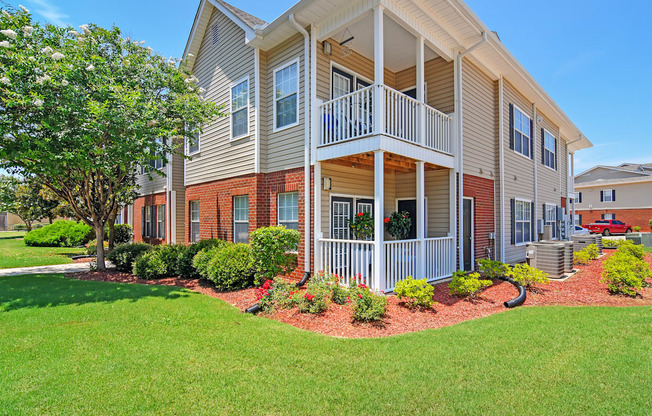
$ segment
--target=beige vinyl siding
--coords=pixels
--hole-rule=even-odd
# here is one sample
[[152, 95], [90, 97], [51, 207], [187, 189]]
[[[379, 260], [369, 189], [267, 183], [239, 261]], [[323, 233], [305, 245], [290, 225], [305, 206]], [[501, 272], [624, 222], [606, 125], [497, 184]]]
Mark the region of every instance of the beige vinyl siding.
[[[448, 236], [450, 224], [449, 217], [449, 171], [445, 169], [429, 171], [425, 171], [425, 195], [427, 199], [426, 207], [427, 213], [427, 232], [426, 237], [430, 238]], [[401, 199], [416, 199], [416, 173], [403, 173], [395, 176], [396, 200]], [[396, 210], [396, 201], [392, 205], [392, 210]]]
[[[140, 171], [136, 179], [136, 183], [138, 187], [138, 195], [148, 195], [160, 193], [164, 192], [164, 189], [167, 183], [167, 178], [158, 174], [155, 172], [151, 172], [151, 180], [149, 175], [145, 174], [140, 174]], [[166, 168], [163, 168], [163, 173], [166, 173]]]
[[172, 191], [176, 191], [176, 229], [171, 231], [176, 233], [176, 240], [179, 244], [185, 241], [185, 197], [184, 174], [184, 159], [179, 155], [175, 155], [173, 159], [172, 170]]
[[532, 104], [505, 79], [504, 84], [504, 142], [505, 156], [504, 160], [505, 182], [505, 224], [503, 228], [505, 232], [505, 246], [506, 262], [511, 263], [525, 261], [525, 247], [511, 245], [511, 208], [510, 199], [517, 198], [535, 202], [534, 187], [534, 161], [510, 149], [509, 104], [514, 104], [532, 120]]
[[[254, 65], [254, 50], [245, 45], [245, 31], [215, 8], [194, 64], [194, 73], [199, 80], [199, 85], [206, 90], [206, 99], [225, 105], [224, 112], [229, 113], [231, 88], [235, 82], [249, 76], [249, 136], [231, 142], [231, 129], [230, 116], [221, 117], [212, 123], [203, 127], [200, 143], [200, 153], [192, 156], [186, 165], [186, 184], [191, 185], [250, 173], [254, 171], [255, 118], [254, 105], [255, 90]], [[219, 40], [216, 46], [212, 44], [212, 27], [217, 24], [219, 28]]]
[[[652, 182], [644, 182], [642, 183], [620, 184], [592, 184], [586, 188], [576, 188], [576, 192], [582, 192], [582, 203], [576, 203], [577, 209], [588, 210], [590, 205], [592, 210], [629, 209], [639, 209], [652, 208]], [[616, 190], [616, 202], [600, 202], [600, 192], [607, 189], [612, 189]], [[599, 214], [594, 214], [595, 218], [586, 218], [591, 221], [585, 221], [585, 223], [599, 219]]]
[[[266, 68], [264, 72], [266, 86], [264, 99], [261, 95], [261, 112], [265, 113], [265, 125], [264, 134], [261, 138], [265, 144], [265, 172], [272, 172], [296, 168], [303, 166], [304, 160], [304, 114], [305, 110], [304, 95], [304, 54], [303, 50], [304, 38], [298, 34], [291, 38], [266, 53]], [[299, 67], [299, 89], [297, 98], [299, 105], [298, 125], [274, 132], [274, 71], [278, 68], [297, 59]]]
[[[453, 62], [447, 62], [442, 58], [439, 57], [428, 61], [424, 65], [424, 75], [427, 86], [426, 103], [432, 107], [444, 113], [449, 114], [454, 111], [454, 67]], [[416, 85], [416, 66], [396, 73], [396, 89], [403, 90], [411, 88]]]
[[464, 174], [471, 175], [493, 180], [497, 171], [495, 162], [497, 149], [496, 142], [496, 127], [497, 121], [494, 110], [496, 99], [494, 82], [478, 68], [471, 63], [463, 60], [463, 124], [464, 146], [463, 152]]
[[[561, 198], [566, 196], [566, 168], [565, 145], [560, 136], [559, 128], [553, 124], [544, 114], [538, 111], [537, 118], [541, 117], [543, 120], [537, 123], [536, 130], [536, 144], [535, 149], [536, 155], [538, 184], [537, 188], [538, 194], [537, 218], [544, 218], [543, 203], [553, 204], [560, 207], [561, 203]], [[542, 146], [543, 138], [540, 131], [543, 127], [558, 140], [557, 160], [557, 171], [553, 170], [542, 163]]]

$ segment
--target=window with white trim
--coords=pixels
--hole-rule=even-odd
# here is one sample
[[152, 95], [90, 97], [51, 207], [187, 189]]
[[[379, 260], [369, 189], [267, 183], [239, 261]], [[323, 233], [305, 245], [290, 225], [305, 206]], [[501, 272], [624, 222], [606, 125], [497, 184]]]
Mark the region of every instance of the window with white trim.
[[544, 153], [543, 157], [544, 165], [552, 169], [557, 169], [556, 160], [556, 138], [550, 134], [547, 130], [544, 130]]
[[601, 217], [602, 219], [607, 220], [614, 220], [616, 219], [615, 214], [602, 214]]
[[531, 142], [530, 119], [514, 105], [514, 150], [519, 153], [523, 154], [525, 156], [530, 157], [531, 153]]
[[249, 82], [248, 78], [231, 88], [231, 138], [236, 139], [247, 136], [249, 132], [249, 90], [248, 86]]
[[557, 238], [557, 206], [553, 204], [545, 204], [545, 215], [544, 217], [545, 225], [549, 225], [552, 226], [552, 238], [555, 239]]
[[299, 64], [298, 59], [291, 63], [279, 68], [274, 71], [273, 81], [274, 101], [274, 129], [280, 129], [298, 124], [299, 103], [298, 99], [299, 79], [298, 68]]
[[145, 234], [143, 234], [147, 237], [151, 237], [153, 233], [152, 234], [153, 226], [153, 220], [154, 212], [152, 208], [152, 206], [148, 206], [146, 207], [145, 208]]
[[194, 124], [186, 124], [186, 155], [192, 155], [198, 153], [200, 150], [200, 134], [198, 126]]
[[531, 202], [529, 201], [515, 199], [515, 212], [514, 216], [515, 222], [515, 244], [523, 244], [532, 241], [532, 215]]
[[233, 207], [234, 229], [234, 234], [233, 241], [237, 243], [248, 243], [249, 239], [249, 204], [248, 195], [233, 196]]
[[189, 205], [190, 217], [190, 241], [194, 243], [199, 241], [200, 237], [200, 201], [190, 201]]
[[278, 194], [278, 224], [284, 226], [289, 229], [298, 230], [299, 211], [298, 206], [298, 192], [290, 192], [286, 193], [282, 193]]
[[165, 237], [165, 204], [157, 206], [157, 238], [162, 239], [166, 238]]
[[601, 190], [601, 202], [615, 202], [615, 191], [612, 189]]

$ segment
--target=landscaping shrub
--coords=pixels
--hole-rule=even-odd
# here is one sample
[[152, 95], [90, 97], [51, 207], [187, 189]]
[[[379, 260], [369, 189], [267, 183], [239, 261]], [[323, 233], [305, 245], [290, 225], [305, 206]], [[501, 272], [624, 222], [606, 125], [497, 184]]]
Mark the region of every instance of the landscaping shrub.
[[107, 259], [116, 266], [116, 269], [121, 272], [132, 273], [133, 269], [133, 264], [136, 259], [145, 253], [153, 249], [153, 246], [145, 243], [132, 243], [118, 246], [107, 255]]
[[[131, 243], [133, 239], [133, 229], [130, 225], [126, 224], [116, 224], [114, 227], [114, 242], [115, 246]], [[109, 233], [107, 228], [105, 232], [106, 240], [108, 240]]]
[[641, 231], [641, 227], [639, 226], [634, 226], [632, 227], [634, 232], [639, 232]]
[[273, 279], [277, 276], [291, 274], [294, 270], [296, 263], [298, 246], [300, 239], [300, 235], [298, 231], [288, 229], [283, 226], [274, 226], [270, 227], [262, 227], [257, 229], [251, 233], [251, 245], [255, 266], [255, 283], [258, 285], [267, 280]]
[[511, 270], [509, 265], [501, 262], [487, 259], [478, 260], [479, 270], [484, 274], [486, 278], [493, 280], [503, 277], [507, 276]]
[[253, 284], [254, 268], [254, 261], [250, 245], [239, 243], [229, 243], [221, 247], [210, 249], [206, 256], [212, 256], [206, 265], [200, 264], [207, 260], [204, 256], [200, 257], [198, 264], [199, 266], [198, 271], [206, 278], [215, 284], [216, 287], [221, 290], [236, 290], [248, 287]]
[[16, 231], [25, 231], [27, 228], [28, 227], [24, 224], [16, 224], [13, 226], [13, 230]]
[[652, 230], [652, 219], [650, 219], [649, 222], [650, 229]]
[[416, 280], [411, 276], [410, 276], [396, 284], [395, 291], [399, 299], [408, 298], [407, 306], [412, 307], [430, 308], [434, 302], [432, 298], [434, 293], [434, 287], [427, 283], [427, 279]]
[[185, 250], [185, 246], [180, 244], [172, 244], [170, 245], [163, 245], [157, 246], [136, 259], [133, 265], [133, 273], [138, 277], [144, 279], [156, 279], [175, 276], [177, 263], [180, 256]]
[[[89, 255], [96, 255], [97, 253], [97, 241], [94, 239], [87, 244], [86, 245], [86, 254]], [[108, 241], [105, 241], [104, 244], [105, 249], [108, 249]]]
[[485, 288], [490, 286], [494, 283], [490, 280], [482, 280], [479, 273], [474, 273], [468, 274], [463, 271], [458, 271], [453, 274], [452, 282], [448, 283], [450, 294], [463, 297], [475, 298], [479, 292], [480, 292]]
[[196, 255], [203, 250], [217, 247], [221, 247], [227, 244], [225, 241], [217, 239], [205, 239], [186, 247], [185, 251], [179, 256], [176, 274], [183, 278], [193, 279], [201, 277], [193, 265], [193, 260]]
[[25, 235], [24, 240], [25, 244], [29, 246], [52, 247], [75, 247], [85, 244], [95, 237], [93, 229], [84, 223], [80, 222], [63, 220], [59, 220], [51, 224], [32, 231]]
[[580, 251], [574, 253], [573, 256], [573, 261], [574, 265], [588, 265], [591, 260], [588, 253], [584, 250], [580, 250]]
[[269, 280], [265, 281], [261, 287], [256, 289], [256, 299], [263, 312], [271, 312], [276, 308], [291, 308], [300, 302], [300, 299], [296, 296], [297, 290], [294, 284], [286, 282], [278, 277], [275, 281]]
[[343, 305], [350, 302], [350, 293], [349, 289], [342, 285], [338, 282], [334, 282], [331, 286], [331, 300], [335, 303], [339, 305]]
[[641, 260], [644, 258], [645, 252], [643, 245], [638, 245], [634, 244], [631, 240], [623, 240], [618, 248], [619, 253], [629, 254]]
[[354, 299], [353, 310], [353, 317], [356, 321], [365, 322], [374, 322], [382, 320], [385, 316], [387, 311], [387, 298], [383, 295], [372, 293], [368, 288], [364, 287], [363, 290], [358, 290], [353, 299]]
[[532, 267], [527, 264], [517, 264], [511, 269], [510, 275], [515, 281], [519, 283], [527, 289], [532, 288], [537, 284], [547, 284], [550, 282], [547, 274], [537, 269]]
[[604, 239], [603, 242], [603, 247], [610, 248], [615, 248], [619, 247], [622, 242], [627, 240], [616, 240], [608, 239], [610, 240]]
[[307, 286], [306, 291], [300, 299], [298, 305], [299, 311], [303, 313], [318, 314], [327, 310], [329, 305], [330, 288], [326, 284], [311, 282]]
[[583, 249], [588, 255], [590, 260], [594, 260], [598, 258], [599, 256], [599, 249], [597, 245], [595, 244], [591, 244], [589, 245]]
[[630, 296], [636, 296], [637, 291], [641, 289], [646, 279], [652, 276], [649, 266], [646, 262], [628, 253], [619, 251], [604, 262], [602, 277], [600, 281], [607, 284], [609, 291], [615, 294], [622, 294]]

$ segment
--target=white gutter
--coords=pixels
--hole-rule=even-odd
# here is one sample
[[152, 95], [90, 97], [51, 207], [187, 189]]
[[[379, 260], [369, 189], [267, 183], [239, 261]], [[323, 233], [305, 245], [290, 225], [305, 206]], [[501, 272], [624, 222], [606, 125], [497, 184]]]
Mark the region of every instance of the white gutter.
[[[537, 112], [536, 103], [534, 103], [532, 108], [533, 110], [533, 132], [531, 132], [532, 137], [534, 138], [533, 143], [533, 148], [531, 149], [533, 162], [534, 162], [534, 202], [535, 206], [532, 213], [535, 231], [536, 231], [532, 237], [534, 242], [538, 241], [538, 231], [537, 227], [538, 213], [539, 202], [538, 201], [538, 166], [536, 150], [537, 146], [536, 135], [538, 129], [537, 124]], [[542, 142], [544, 140], [542, 136], [541, 138]], [[545, 217], [545, 212], [543, 214]]]
[[500, 171], [499, 175], [500, 179], [500, 225], [501, 229], [500, 233], [501, 237], [500, 259], [501, 263], [505, 261], [505, 229], [506, 231], [505, 222], [505, 192], [504, 153], [504, 91], [503, 93], [504, 85], [503, 75], [501, 75], [499, 79], [499, 165]]
[[311, 139], [310, 135], [311, 127], [309, 120], [310, 110], [310, 89], [308, 88], [310, 75], [309, 60], [309, 33], [296, 21], [294, 13], [289, 15], [289, 21], [294, 25], [298, 32], [302, 34], [304, 38], [304, 135], [304, 216], [304, 276], [311, 271], [311, 202], [311, 184], [310, 153]]
[[260, 129], [261, 125], [260, 118], [260, 67], [260, 48], [254, 48], [254, 61], [255, 71], [254, 76], [255, 92], [254, 97], [255, 129], [254, 142], [255, 140], [254, 161], [254, 173], [261, 173], [261, 160], [260, 137]]
[[456, 96], [457, 100], [455, 108], [457, 117], [458, 151], [456, 155], [458, 170], [458, 236], [458, 252], [460, 269], [464, 268], [463, 216], [463, 133], [463, 113], [462, 64], [462, 58], [472, 52], [487, 41], [487, 33], [482, 31], [482, 39], [475, 44], [464, 51], [457, 54], [455, 63], [457, 70], [455, 74], [457, 78], [456, 87]]

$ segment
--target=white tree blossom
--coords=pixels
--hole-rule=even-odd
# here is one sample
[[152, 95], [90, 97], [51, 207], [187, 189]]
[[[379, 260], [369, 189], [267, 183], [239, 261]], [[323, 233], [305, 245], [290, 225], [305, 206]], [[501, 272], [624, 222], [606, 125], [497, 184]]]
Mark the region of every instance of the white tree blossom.
[[12, 17], [11, 14], [10, 14], [5, 10], [3, 8], [2, 13], [3, 13], [5, 17], [11, 18]]
[[31, 56], [27, 58], [29, 59], [28, 60], [32, 62], [34, 62], [36, 60], [35, 57]]
[[7, 85], [11, 82], [9, 78], [5, 76], [5, 77], [0, 78], [0, 83]]
[[85, 24], [80, 26], [81, 30], [82, 28], [83, 33], [87, 35], [91, 34], [91, 32], [89, 28], [88, 29], [88, 25]]
[[38, 107], [41, 107], [44, 103], [44, 101], [40, 99], [36, 99], [35, 101], [34, 99], [34, 105]]
[[23, 32], [25, 36], [30, 37], [32, 36], [32, 33], [34, 29], [32, 26], [24, 26], [22, 29]]
[[49, 75], [46, 74], [42, 76], [37, 76], [36, 79], [36, 83], [41, 84], [41, 85], [45, 82], [49, 81], [51, 79]]
[[23, 6], [21, 5], [19, 5], [19, 7], [23, 12], [28, 13], [29, 13], [29, 10]]
[[94, 64], [91, 64], [87, 66], [86, 69], [86, 70], [91, 71], [95, 69], [96, 68], [92, 65]]
[[10, 47], [10, 43], [7, 41], [0, 41], [0, 47], [4, 47], [6, 48]]
[[60, 60], [64, 58], [64, 55], [62, 53], [56, 52], [51, 55], [51, 58], [55, 60]]
[[61, 85], [64, 86], [68, 86], [69, 84], [69, 82], [68, 81], [64, 79], [64, 80], [61, 81]]
[[75, 30], [70, 30], [68, 33], [72, 35], [77, 37], [81, 36], [81, 33]]
[[4, 30], [0, 30], [0, 34], [1, 33], [11, 39], [16, 39], [17, 35], [18, 34], [14, 31], [10, 29], [6, 29]]
[[53, 49], [49, 46], [44, 47], [46, 48], [41, 49], [41, 52], [45, 54], [49, 54], [53, 52]]

